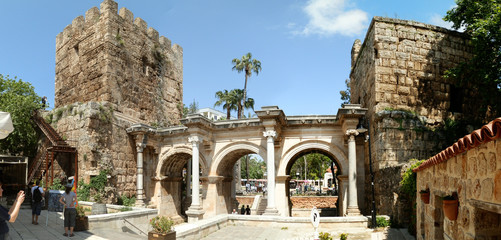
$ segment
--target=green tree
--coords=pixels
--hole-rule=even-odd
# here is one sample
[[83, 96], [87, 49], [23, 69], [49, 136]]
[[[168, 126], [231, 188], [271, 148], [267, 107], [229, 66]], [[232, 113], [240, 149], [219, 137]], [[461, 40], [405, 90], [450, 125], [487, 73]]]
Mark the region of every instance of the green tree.
[[325, 171], [330, 167], [331, 159], [328, 157], [320, 153], [310, 153], [305, 155], [304, 155], [296, 160], [291, 168], [291, 175], [297, 177], [296, 173], [299, 173], [299, 179], [311, 179], [316, 180], [323, 179]]
[[[242, 157], [241, 160], [247, 157], [248, 161], [249, 176], [245, 175], [247, 179], [261, 179], [264, 177], [264, 173], [266, 170], [266, 165], [264, 161], [260, 159], [253, 155], [249, 155]], [[246, 166], [241, 165], [241, 177], [242, 175], [243, 177], [247, 170], [246, 171]]]
[[470, 37], [470, 41], [473, 51], [473, 57], [469, 60], [460, 64], [446, 72], [446, 77], [454, 79], [459, 86], [471, 86], [478, 91], [482, 98], [482, 105], [478, 108], [481, 112], [478, 114], [484, 121], [493, 116], [501, 114], [501, 100], [500, 102], [501, 92], [501, 2], [497, 0], [456, 0], [457, 6], [447, 12], [444, 20], [452, 22], [454, 29], [464, 28], [466, 34]]
[[237, 110], [237, 104], [233, 95], [232, 92], [225, 89], [226, 90], [216, 92], [216, 96], [218, 99], [214, 105], [215, 106], [219, 106], [223, 105], [223, 109], [226, 109], [227, 113], [227, 119], [230, 119], [232, 110]]
[[[246, 101], [247, 93], [247, 82], [253, 72], [257, 75], [258, 75], [262, 68], [261, 69], [261, 64], [260, 60], [252, 59], [252, 54], [249, 52], [240, 59], [236, 58], [232, 60], [233, 67], [232, 70], [235, 70], [240, 73], [241, 71], [245, 72], [245, 80], [243, 92], [243, 98], [244, 102]], [[240, 114], [239, 112], [239, 119], [243, 114], [243, 110]]]
[[32, 157], [36, 155], [38, 135], [34, 128], [30, 118], [33, 111], [41, 108], [41, 98], [36, 94], [33, 86], [29, 83], [16, 78], [12, 79], [6, 76], [0, 74], [0, 111], [9, 112], [12, 118], [14, 130], [8, 137], [0, 141], [0, 152], [8, 154], [21, 155]]
[[351, 92], [350, 83], [350, 79], [347, 79], [345, 80], [346, 90], [344, 90], [340, 91], [341, 99], [342, 101], [343, 99], [343, 104], [349, 104], [351, 99]]
[[191, 102], [188, 108], [188, 114], [193, 114], [197, 112], [199, 108], [198, 102], [196, 102], [195, 98], [192, 103]]
[[230, 94], [231, 94], [233, 100], [236, 104], [237, 109], [238, 119], [245, 117], [243, 109], [254, 109], [254, 99], [252, 98], [247, 98], [244, 102], [245, 96], [245, 91], [241, 89], [233, 89]]

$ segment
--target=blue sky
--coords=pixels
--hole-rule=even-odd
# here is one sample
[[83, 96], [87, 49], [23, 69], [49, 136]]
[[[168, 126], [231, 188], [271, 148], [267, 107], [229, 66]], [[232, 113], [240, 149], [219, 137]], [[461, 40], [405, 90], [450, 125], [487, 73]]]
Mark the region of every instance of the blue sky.
[[[240, 57], [249, 52], [262, 63], [262, 73], [252, 76], [248, 84], [248, 96], [255, 99], [255, 109], [272, 105], [279, 106], [288, 115], [336, 114], [341, 104], [339, 91], [345, 89], [344, 81], [349, 77], [351, 48], [355, 39], [363, 39], [373, 16], [391, 17], [428, 23], [448, 27], [440, 18], [455, 5], [454, 0], [422, 1], [382, 0], [312, 0], [308, 1], [290, 0], [259, 0], [247, 1], [225, 0], [180, 0], [176, 1], [154, 0], [135, 1], [131, 0], [118, 0], [119, 9], [124, 6], [134, 12], [134, 17], [140, 17], [161, 34], [184, 48], [184, 103], [188, 105], [195, 100], [201, 108], [214, 106], [216, 90], [243, 88], [245, 75], [232, 70], [231, 59]], [[47, 96], [50, 106], [54, 104], [55, 68], [55, 36], [76, 17], [83, 14], [93, 6], [99, 7], [101, 0], [70, 1], [66, 0], [27, 0], [23, 1], [0, 1], [0, 74], [15, 76], [33, 84], [39, 96]]]

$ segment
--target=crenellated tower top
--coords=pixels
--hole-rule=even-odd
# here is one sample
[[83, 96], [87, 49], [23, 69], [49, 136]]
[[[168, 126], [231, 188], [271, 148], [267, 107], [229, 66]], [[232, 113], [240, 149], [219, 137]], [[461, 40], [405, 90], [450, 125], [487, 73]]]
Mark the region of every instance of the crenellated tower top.
[[118, 12], [118, 4], [112, 0], [105, 0], [100, 4], [100, 9], [94, 7], [85, 12], [85, 17], [81, 16], [76, 17], [56, 38], [56, 86], [55, 107], [61, 107], [75, 102], [106, 101], [116, 105], [116, 110], [140, 122], [155, 123], [162, 125], [176, 123], [181, 116], [182, 107], [183, 57], [183, 49], [177, 44], [172, 45], [170, 39], [159, 35], [158, 31], [151, 27], [142, 19], [134, 16], [132, 12], [126, 8], [122, 8]]

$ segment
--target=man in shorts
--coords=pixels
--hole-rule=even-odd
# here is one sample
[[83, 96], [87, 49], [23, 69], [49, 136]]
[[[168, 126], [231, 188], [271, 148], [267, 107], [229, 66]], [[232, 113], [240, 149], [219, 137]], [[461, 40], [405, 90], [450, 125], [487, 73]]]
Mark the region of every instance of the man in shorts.
[[39, 187], [37, 181], [35, 181], [32, 188], [31, 187], [32, 205], [32, 224], [37, 225], [38, 225], [38, 219], [41, 213], [42, 205], [42, 200], [44, 196], [44, 193], [43, 188]]

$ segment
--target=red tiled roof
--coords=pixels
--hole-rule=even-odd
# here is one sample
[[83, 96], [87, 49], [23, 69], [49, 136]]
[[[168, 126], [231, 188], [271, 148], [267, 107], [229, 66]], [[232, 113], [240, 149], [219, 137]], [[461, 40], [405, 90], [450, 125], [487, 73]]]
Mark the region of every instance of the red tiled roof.
[[481, 128], [476, 130], [460, 139], [458, 141], [441, 152], [430, 158], [424, 162], [418, 167], [412, 171], [417, 172], [429, 167], [433, 166], [446, 161], [451, 158], [473, 148], [477, 147], [479, 145], [496, 139], [501, 137], [501, 117], [495, 119]]

